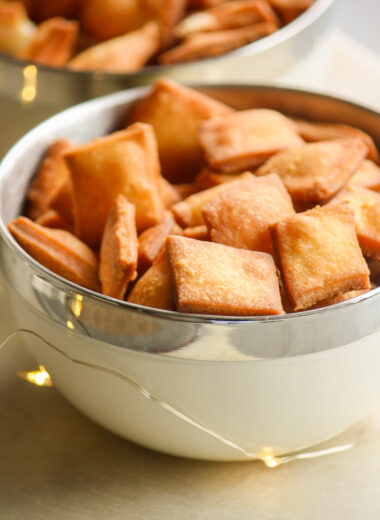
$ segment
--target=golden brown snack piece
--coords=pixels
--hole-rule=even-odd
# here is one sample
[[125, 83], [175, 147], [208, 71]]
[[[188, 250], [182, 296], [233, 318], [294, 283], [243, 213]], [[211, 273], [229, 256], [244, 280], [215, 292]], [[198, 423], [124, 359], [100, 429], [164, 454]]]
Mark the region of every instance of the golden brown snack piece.
[[267, 0], [275, 10], [279, 12], [281, 18], [285, 24], [289, 23], [295, 19], [313, 4], [314, 0]]
[[198, 10], [207, 9], [221, 4], [225, 2], [227, 0], [188, 0], [188, 9], [191, 10]]
[[150, 268], [135, 284], [128, 298], [128, 302], [155, 308], [169, 310], [175, 310], [175, 305], [171, 270], [167, 259], [166, 251], [164, 250], [156, 259]]
[[355, 215], [355, 222], [358, 239], [364, 255], [376, 260], [380, 260], [380, 194], [368, 189], [355, 186], [347, 186], [332, 200], [330, 204], [334, 204], [342, 202], [348, 202], [354, 211]]
[[246, 45], [271, 34], [277, 30], [278, 26], [272, 22], [263, 22], [236, 29], [201, 33], [201, 32], [190, 35], [182, 43], [159, 55], [158, 60], [159, 64], [165, 65], [191, 61], [220, 55]]
[[79, 29], [78, 22], [66, 20], [63, 18], [56, 17], [48, 20], [39, 25], [29, 44], [20, 55], [21, 59], [30, 60], [41, 64], [59, 67], [65, 65], [70, 59], [73, 53], [77, 38]]
[[68, 231], [73, 232], [73, 227], [72, 223], [65, 220], [55, 209], [50, 209], [41, 215], [34, 221], [38, 224], [45, 227], [52, 228], [62, 229]]
[[365, 290], [370, 288], [368, 268], [361, 251], [355, 231], [354, 213], [347, 203], [331, 206], [319, 207], [280, 221], [271, 228], [273, 245], [280, 270], [289, 301], [295, 310], [307, 309], [321, 301], [341, 293], [354, 290]]
[[211, 168], [229, 173], [257, 167], [267, 160], [270, 156], [283, 149], [298, 146], [305, 142], [296, 133], [294, 123], [288, 118], [276, 111], [265, 109], [255, 109], [237, 112], [224, 117], [214, 118], [201, 124], [199, 132], [199, 139], [207, 161]]
[[159, 39], [160, 33], [158, 24], [154, 22], [149, 22], [139, 29], [113, 39], [100, 43], [89, 48], [76, 55], [68, 64], [68, 67], [73, 70], [85, 70], [100, 71], [118, 73], [130, 73], [140, 70], [159, 49]]
[[[225, 183], [193, 194], [171, 207], [171, 209], [177, 221], [183, 228], [204, 225], [205, 223], [202, 213], [202, 208], [222, 190], [226, 188], [227, 184]], [[236, 177], [236, 180], [252, 177], [252, 173], [246, 172]]]
[[40, 216], [52, 208], [52, 202], [65, 184], [69, 180], [70, 174], [62, 155], [73, 146], [69, 141], [63, 139], [53, 143], [50, 147], [33, 181], [30, 189], [27, 194], [27, 199], [26, 216], [35, 221]]
[[354, 185], [369, 189], [376, 191], [380, 191], [380, 167], [373, 162], [369, 160], [364, 160], [359, 167], [355, 174], [350, 178], [349, 183], [350, 185]]
[[238, 249], [214, 243], [195, 240], [189, 238], [169, 236], [167, 240], [167, 251], [170, 265], [173, 273], [177, 310], [181, 312], [189, 312], [207, 314], [232, 315], [270, 315], [283, 313], [276, 269], [273, 259], [269, 254]]
[[201, 170], [194, 180], [194, 184], [196, 185], [198, 191], [200, 191], [222, 184], [236, 180], [236, 176], [239, 174], [224, 174], [214, 171], [209, 168], [205, 167], [201, 169]]
[[0, 52], [4, 52], [16, 56], [20, 54], [29, 44], [34, 34], [36, 27], [28, 17], [24, 7], [21, 2], [6, 2], [0, 1]]
[[234, 182], [227, 186], [208, 203], [202, 208], [202, 214], [210, 232], [211, 241], [242, 249], [260, 251], [272, 253], [272, 246], [269, 228], [278, 221], [291, 216], [295, 214], [291, 199], [279, 177], [273, 173], [264, 177], [253, 177]]
[[177, 189], [164, 178], [160, 176], [159, 179], [158, 184], [162, 200], [166, 210], [170, 208], [175, 204], [181, 200], [182, 200], [182, 197]]
[[136, 225], [139, 232], [160, 222], [164, 215], [164, 208], [158, 188], [158, 180], [160, 173], [160, 167], [158, 159], [157, 145], [152, 127], [142, 123], [136, 123], [125, 130], [97, 139], [91, 142], [72, 149], [64, 156], [71, 172], [73, 187], [73, 202], [75, 231], [77, 236], [93, 247], [99, 246], [107, 217], [115, 202], [118, 195], [121, 194], [136, 207]]
[[380, 261], [373, 259], [369, 258], [368, 257], [367, 262], [370, 272], [370, 278], [372, 283], [378, 285], [380, 284]]
[[270, 173], [275, 173], [279, 175], [294, 201], [303, 201], [316, 203], [325, 201], [334, 195], [358, 169], [366, 153], [366, 147], [360, 139], [345, 139], [343, 140], [333, 140], [306, 144], [293, 149], [281, 152], [272, 157], [254, 173], [258, 175], [266, 175]]
[[163, 221], [156, 225], [145, 230], [138, 238], [138, 270], [140, 275], [146, 271], [150, 267], [164, 245], [166, 237], [170, 234], [181, 234], [181, 229], [175, 222], [171, 213], [167, 212]]
[[[56, 211], [69, 223], [73, 224], [73, 189], [70, 174], [69, 172], [69, 177], [61, 184], [60, 188], [57, 189], [55, 194], [52, 198], [50, 204], [51, 208]], [[65, 166], [68, 171], [65, 161], [64, 163]]]
[[182, 20], [174, 30], [174, 35], [180, 38], [183, 38], [198, 32], [216, 31], [246, 26], [261, 22], [270, 22], [278, 24], [278, 18], [266, 0], [236, 0], [225, 2], [222, 4], [200, 12], [191, 14]]
[[123, 195], [119, 195], [114, 206], [109, 214], [103, 234], [100, 252], [100, 258], [99, 275], [102, 286], [102, 293], [108, 296], [119, 299], [123, 299], [128, 283], [136, 278], [137, 274], [137, 236], [135, 220], [135, 207], [127, 201]]
[[20, 245], [24, 248], [27, 253], [44, 266], [64, 278], [84, 287], [98, 292], [100, 288], [98, 277], [98, 261], [95, 255], [91, 249], [72, 234], [66, 231], [58, 229], [48, 229], [37, 224], [25, 217], [20, 217], [9, 223], [8, 229]]
[[162, 34], [161, 39], [166, 42], [172, 29], [178, 22], [182, 16], [185, 6], [185, 0], [106, 0], [86, 0], [82, 11], [81, 18], [85, 32], [97, 40], [105, 40], [117, 37], [138, 29], [146, 23], [150, 21], [155, 21], [159, 23]]
[[225, 105], [207, 96], [166, 79], [159, 79], [148, 96], [138, 102], [130, 117], [132, 122], [139, 121], [151, 124], [154, 128], [158, 144], [163, 176], [171, 182], [178, 184], [191, 180], [199, 170], [202, 164], [202, 156], [200, 147], [198, 142], [197, 131], [199, 123], [204, 120], [213, 117], [230, 114], [234, 111]]
[[305, 141], [309, 142], [353, 138], [361, 139], [366, 145], [368, 149], [367, 158], [377, 163], [379, 162], [379, 154], [376, 146], [372, 138], [368, 134], [357, 128], [342, 124], [336, 123], [328, 123], [312, 122], [301, 120], [296, 120], [295, 123], [299, 134]]
[[179, 194], [180, 200], [182, 200], [199, 191], [194, 183], [181, 183], [183, 184], [179, 184], [173, 185], [178, 194]]
[[199, 226], [191, 227], [184, 229], [182, 235], [187, 238], [191, 238], [193, 239], [205, 241], [209, 241], [210, 239], [209, 231], [206, 225], [200, 225]]
[[[332, 305], [346, 301], [347, 301], [363, 294], [369, 291], [370, 289], [365, 289], [367, 290], [362, 290], [350, 291], [343, 293], [341, 293], [332, 298], [328, 298], [319, 302], [318, 304], [312, 307], [312, 309], [316, 308], [320, 308]], [[371, 290], [373, 288], [371, 285]]]

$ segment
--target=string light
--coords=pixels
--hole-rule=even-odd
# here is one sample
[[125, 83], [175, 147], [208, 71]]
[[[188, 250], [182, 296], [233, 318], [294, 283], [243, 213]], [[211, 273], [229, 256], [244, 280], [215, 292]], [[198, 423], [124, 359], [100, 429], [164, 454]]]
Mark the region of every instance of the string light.
[[20, 100], [25, 104], [30, 104], [35, 100], [37, 92], [37, 67], [33, 65], [27, 65], [23, 70], [23, 74], [24, 84], [22, 89], [19, 95]]
[[44, 366], [40, 365], [38, 370], [34, 371], [24, 372], [17, 372], [17, 376], [35, 385], [40, 386], [52, 387], [53, 383], [49, 374], [46, 370]]

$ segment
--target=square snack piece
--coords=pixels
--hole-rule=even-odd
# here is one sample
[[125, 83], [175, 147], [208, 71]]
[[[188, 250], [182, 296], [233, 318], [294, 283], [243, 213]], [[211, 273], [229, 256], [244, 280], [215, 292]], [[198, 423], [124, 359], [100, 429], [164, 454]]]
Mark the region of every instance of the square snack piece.
[[199, 130], [199, 140], [207, 161], [212, 168], [225, 172], [235, 172], [258, 167], [271, 156], [281, 150], [303, 144], [304, 142], [296, 132], [295, 124], [285, 116], [273, 110], [265, 109], [243, 110], [224, 117], [216, 117], [201, 124]]
[[137, 123], [124, 130], [95, 140], [91, 142], [74, 148], [66, 154], [65, 158], [71, 172], [73, 187], [73, 204], [75, 229], [77, 236], [93, 247], [99, 246], [107, 217], [113, 206], [119, 193], [123, 194], [127, 200], [135, 205], [137, 230], [140, 231], [161, 221], [164, 215], [164, 209], [158, 186], [160, 171], [156, 142], [152, 126], [141, 123]]
[[349, 185], [353, 185], [358, 186], [376, 191], [380, 191], [380, 167], [372, 161], [365, 159], [361, 164], [355, 174], [351, 177], [349, 181]]
[[294, 201], [301, 201], [318, 203], [326, 201], [336, 193], [357, 170], [365, 156], [366, 150], [365, 144], [360, 139], [346, 139], [342, 140], [334, 140], [315, 143], [309, 143], [299, 147], [281, 152], [271, 158], [254, 173], [258, 175], [266, 175], [270, 173], [278, 174]]
[[52, 202], [65, 184], [70, 178], [70, 173], [63, 158], [63, 154], [69, 150], [72, 146], [70, 142], [62, 139], [54, 142], [50, 147], [37, 173], [27, 194], [27, 199], [26, 214], [28, 218], [35, 220], [52, 208]]
[[149, 95], [138, 102], [130, 117], [131, 122], [139, 121], [151, 124], [154, 129], [157, 139], [163, 176], [176, 184], [192, 180], [202, 165], [202, 156], [197, 136], [198, 125], [203, 120], [232, 113], [233, 109], [197, 91], [184, 87], [166, 79], [160, 79], [156, 83]]
[[128, 283], [136, 278], [137, 274], [137, 235], [135, 221], [135, 207], [127, 201], [123, 195], [119, 195], [108, 217], [102, 239], [100, 254], [100, 262], [99, 273], [103, 294], [114, 298], [123, 299]]
[[8, 227], [10, 232], [27, 253], [45, 267], [64, 278], [84, 287], [95, 291], [99, 291], [100, 287], [98, 276], [98, 261], [96, 256], [90, 248], [69, 232], [59, 229], [51, 229], [43, 227], [25, 217], [18, 217], [17, 219], [9, 223]]
[[375, 260], [380, 260], [380, 195], [379, 193], [356, 186], [348, 186], [336, 195], [330, 204], [334, 204], [342, 202], [348, 202], [353, 209], [355, 214], [355, 223], [358, 239], [364, 255]]
[[203, 207], [202, 213], [210, 232], [211, 241], [239, 248], [272, 253], [272, 246], [269, 227], [281, 219], [294, 215], [294, 211], [291, 199], [279, 177], [273, 173], [264, 177], [250, 177], [230, 184]]
[[166, 250], [164, 248], [154, 261], [152, 265], [135, 284], [128, 298], [128, 302], [155, 308], [169, 310], [175, 310], [174, 294], [171, 270], [167, 258]]
[[173, 274], [177, 307], [177, 311], [206, 314], [229, 315], [274, 315], [283, 313], [278, 280], [275, 266], [272, 256], [266, 253], [247, 251], [209, 242], [203, 242], [183, 237], [169, 236], [167, 240], [167, 249], [169, 261]]
[[348, 291], [370, 289], [369, 271], [359, 246], [355, 230], [354, 213], [347, 203], [332, 206], [318, 207], [283, 220], [274, 225], [271, 230], [273, 245], [281, 272], [283, 282], [290, 302], [295, 311], [309, 308], [320, 301]]

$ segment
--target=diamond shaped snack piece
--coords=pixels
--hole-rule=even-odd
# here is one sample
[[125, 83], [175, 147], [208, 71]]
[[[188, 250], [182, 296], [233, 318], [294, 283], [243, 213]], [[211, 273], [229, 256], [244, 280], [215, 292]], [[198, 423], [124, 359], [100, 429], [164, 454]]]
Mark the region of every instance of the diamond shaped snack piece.
[[361, 139], [367, 145], [367, 158], [379, 164], [379, 154], [376, 146], [370, 135], [359, 129], [351, 126], [337, 123], [328, 123], [312, 122], [301, 120], [294, 120], [299, 134], [305, 141], [309, 142], [353, 138]]
[[[193, 227], [206, 224], [202, 215], [202, 208], [220, 192], [226, 188], [227, 182], [193, 194], [178, 203], [173, 205], [171, 209], [178, 223], [184, 228], [189, 227]], [[246, 178], [252, 177], [252, 173], [246, 172], [236, 177], [236, 181]]]
[[20, 54], [29, 44], [32, 38], [36, 29], [35, 25], [31, 21], [28, 17], [24, 7], [21, 2], [6, 2], [0, 1], [0, 52], [4, 52], [16, 56]]
[[138, 238], [138, 268], [139, 274], [143, 273], [150, 267], [162, 248], [163, 248], [166, 237], [170, 234], [181, 234], [182, 230], [175, 222], [173, 216], [170, 212], [167, 212], [165, 218], [158, 224], [143, 231]]
[[29, 44], [19, 56], [25, 60], [30, 60], [41, 64], [59, 67], [65, 65], [71, 57], [75, 46], [78, 34], [78, 22], [67, 20], [57, 17], [48, 20], [40, 24], [34, 34]]
[[215, 31], [247, 26], [261, 22], [272, 22], [278, 24], [278, 18], [266, 0], [236, 0], [233, 2], [226, 2], [221, 5], [210, 8], [199, 13], [192, 13], [181, 21], [174, 29], [174, 36], [182, 38], [197, 32]]
[[199, 139], [207, 161], [211, 168], [225, 172], [235, 172], [258, 167], [271, 156], [283, 149], [301, 145], [305, 142], [296, 133], [294, 123], [288, 118], [276, 111], [265, 109], [253, 109], [234, 113], [228, 116], [211, 119], [202, 123], [199, 130]]
[[156, 259], [153, 264], [139, 280], [135, 284], [128, 298], [128, 302], [155, 308], [169, 310], [175, 310], [175, 306], [172, 276], [165, 249], [164, 249]]
[[354, 185], [369, 189], [376, 191], [380, 191], [380, 167], [373, 162], [369, 160], [364, 160], [359, 167], [355, 174], [351, 177], [349, 181], [349, 185]]
[[146, 97], [139, 101], [129, 117], [132, 122], [139, 121], [151, 124], [154, 129], [157, 139], [163, 176], [171, 182], [178, 184], [192, 180], [202, 165], [202, 156], [200, 147], [198, 142], [197, 131], [200, 122], [211, 117], [222, 116], [232, 113], [233, 109], [207, 96], [166, 79], [159, 79], [151, 91]]
[[281, 18], [285, 24], [288, 24], [300, 15], [314, 3], [314, 0], [268, 0], [269, 4], [280, 14]]
[[356, 171], [360, 165], [366, 153], [366, 147], [360, 139], [345, 139], [343, 140], [334, 140], [315, 143], [309, 143], [302, 146], [281, 152], [272, 157], [254, 173], [259, 176], [275, 172], [281, 179], [294, 201], [301, 201], [318, 203], [323, 202], [332, 197], [348, 180]]
[[190, 238], [198, 240], [208, 241], [210, 240], [210, 236], [209, 231], [206, 225], [200, 225], [198, 226], [185, 228], [182, 233], [184, 237]]
[[48, 211], [51, 207], [52, 202], [60, 191], [63, 186], [70, 178], [70, 173], [63, 158], [63, 154], [71, 148], [72, 144], [68, 141], [63, 139], [55, 142], [51, 145], [45, 157], [42, 162], [29, 190], [27, 196], [26, 216], [33, 220], [37, 218]]
[[91, 142], [72, 149], [64, 156], [71, 172], [73, 187], [73, 204], [75, 229], [76, 235], [91, 246], [99, 246], [107, 217], [114, 204], [119, 193], [123, 194], [127, 200], [136, 206], [136, 223], [138, 232], [160, 222], [164, 215], [164, 209], [158, 186], [158, 180], [160, 172], [156, 142], [152, 126], [140, 123], [136, 123], [125, 130], [97, 139]]
[[334, 199], [329, 204], [334, 204], [347, 201], [355, 213], [355, 222], [358, 239], [364, 255], [376, 260], [380, 260], [380, 194], [371, 190], [355, 186], [348, 186], [344, 189], [340, 191]]
[[98, 292], [100, 288], [98, 277], [98, 261], [96, 256], [90, 248], [69, 232], [58, 229], [51, 229], [43, 227], [37, 224], [25, 217], [18, 217], [17, 219], [9, 223], [8, 228], [10, 232], [27, 253], [44, 266], [64, 278], [84, 287]]
[[68, 67], [73, 70], [84, 70], [101, 71], [117, 73], [130, 73], [140, 70], [154, 54], [158, 52], [160, 41], [160, 32], [158, 24], [154, 22], [149, 22], [139, 29], [134, 31], [90, 47], [78, 54], [68, 63]]
[[239, 248], [272, 253], [272, 246], [269, 227], [278, 221], [295, 214], [291, 199], [279, 177], [273, 173], [264, 177], [252, 177], [242, 180], [233, 182], [218, 194], [202, 208], [202, 213], [210, 232], [211, 241]]
[[181, 200], [183, 200], [178, 190], [163, 177], [159, 176], [158, 183], [159, 189], [163, 203], [165, 208], [168, 209]]
[[214, 171], [211, 168], [203, 167], [194, 180], [194, 182], [198, 190], [199, 191], [203, 190], [222, 184], [226, 182], [230, 182], [236, 179], [237, 174], [224, 174]]
[[241, 28], [210, 32], [201, 32], [190, 35], [180, 44], [161, 54], [158, 58], [159, 63], [164, 65], [191, 61], [219, 55], [233, 50], [271, 34], [277, 30], [278, 26], [272, 22], [261, 22]]
[[[60, 187], [52, 198], [50, 205], [52, 209], [57, 211], [67, 222], [73, 224], [73, 191], [70, 172], [68, 178], [62, 183]], [[65, 161], [63, 160], [65, 166], [68, 171]]]
[[355, 229], [354, 212], [345, 202], [334, 206], [316, 207], [311, 210], [296, 215], [280, 221], [271, 228], [272, 240], [275, 253], [289, 301], [295, 310], [302, 310], [310, 307], [325, 299], [347, 291], [369, 289], [369, 271], [358, 242]]
[[205, 242], [177, 236], [169, 236], [167, 240], [167, 252], [173, 275], [176, 298], [177, 310], [183, 312], [224, 315], [270, 315], [283, 313], [276, 268], [272, 256], [266, 253], [247, 251], [209, 242]]
[[101, 242], [99, 274], [103, 294], [118, 299], [123, 299], [128, 283], [136, 278], [137, 274], [137, 235], [135, 221], [135, 207], [126, 200], [124, 196], [120, 194], [117, 198], [115, 205], [112, 209], [108, 217]]

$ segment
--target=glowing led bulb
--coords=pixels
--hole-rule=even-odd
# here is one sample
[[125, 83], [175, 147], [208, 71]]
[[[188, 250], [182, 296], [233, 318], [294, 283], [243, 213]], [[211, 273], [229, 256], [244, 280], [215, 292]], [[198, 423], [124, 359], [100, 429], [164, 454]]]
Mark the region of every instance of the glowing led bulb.
[[49, 374], [43, 366], [39, 366], [39, 369], [35, 371], [25, 372], [17, 372], [17, 375], [21, 378], [29, 382], [38, 386], [47, 386], [49, 387], [54, 386]]

